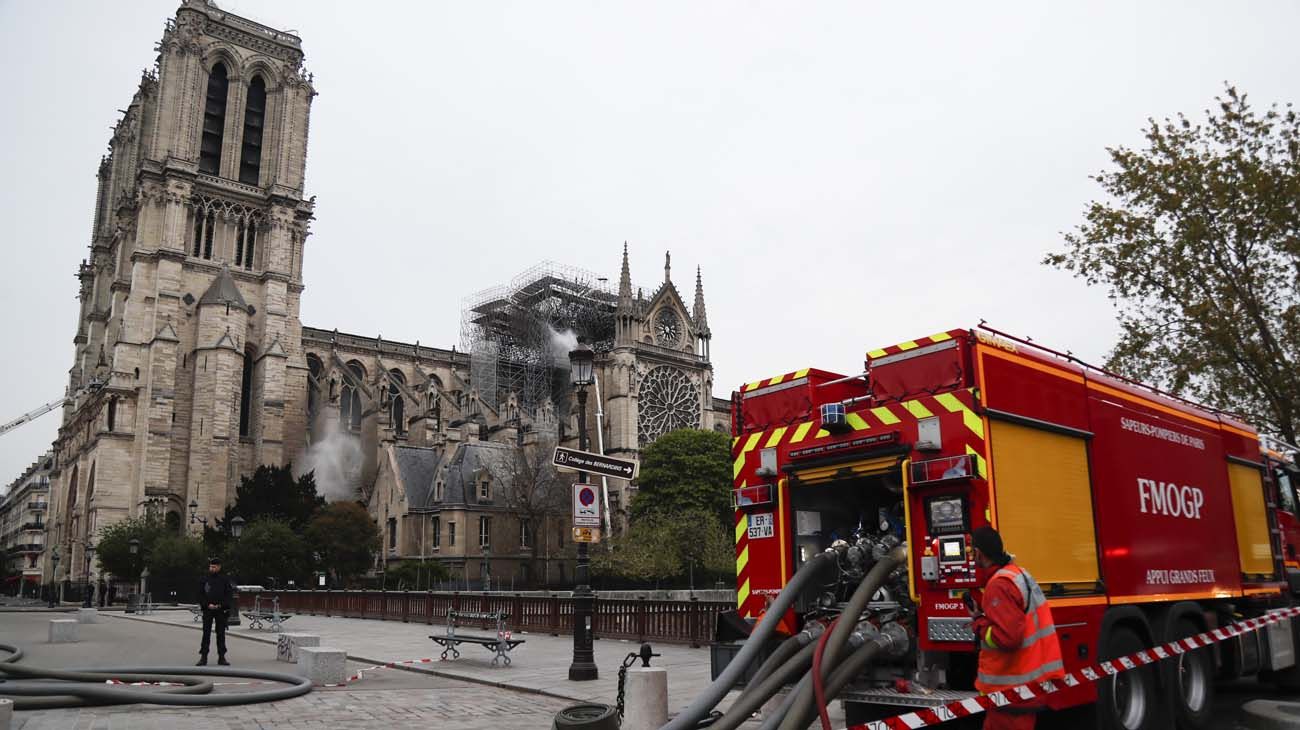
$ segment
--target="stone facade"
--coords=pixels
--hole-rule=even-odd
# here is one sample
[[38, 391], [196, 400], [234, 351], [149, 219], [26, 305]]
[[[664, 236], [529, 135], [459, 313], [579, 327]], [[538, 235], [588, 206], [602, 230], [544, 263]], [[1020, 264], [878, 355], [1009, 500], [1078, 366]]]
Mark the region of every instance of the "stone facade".
[[[185, 0], [162, 34], [156, 66], [144, 74], [101, 162], [90, 254], [78, 270], [81, 303], [65, 410], [51, 461], [50, 543], [62, 546], [58, 579], [85, 579], [84, 549], [107, 524], [152, 511], [181, 529], [198, 530], [192, 516], [214, 521], [232, 500], [239, 480], [262, 464], [294, 463], [297, 472], [312, 471], [327, 498], [365, 500], [384, 534], [385, 548], [378, 563], [436, 556], [472, 579], [510, 574], [532, 582], [564, 581], [536, 561], [569, 548], [566, 481], [558, 513], [535, 519], [521, 516], [511, 483], [522, 453], [535, 460], [556, 444], [578, 445], [572, 390], [522, 408], [522, 394], [494, 390], [485, 398], [474, 387], [470, 358], [463, 352], [303, 327], [299, 315], [304, 249], [315, 207], [304, 186], [309, 114], [314, 92], [299, 38], [223, 11], [208, 0]], [[727, 429], [727, 402], [712, 398], [711, 338], [698, 271], [693, 304], [688, 306], [672, 279], [671, 260], [666, 256], [662, 281], [648, 297], [633, 289], [626, 244], [617, 296], [606, 292], [601, 315], [615, 323], [596, 359], [597, 384], [587, 420], [593, 451], [601, 439], [607, 453], [632, 457], [666, 430], [683, 427]], [[624, 482], [609, 480], [611, 513], [622, 514], [631, 496]], [[474, 489], [487, 471], [498, 484], [497, 499], [480, 499]], [[540, 547], [528, 537], [530, 528], [547, 543]], [[480, 524], [493, 535], [480, 541]]]

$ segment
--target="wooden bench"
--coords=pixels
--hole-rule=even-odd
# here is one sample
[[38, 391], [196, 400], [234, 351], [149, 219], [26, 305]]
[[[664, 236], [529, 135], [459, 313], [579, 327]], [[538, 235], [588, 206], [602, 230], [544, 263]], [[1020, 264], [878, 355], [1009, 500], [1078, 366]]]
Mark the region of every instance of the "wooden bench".
[[242, 613], [249, 621], [249, 628], [259, 630], [267, 627], [273, 632], [278, 633], [282, 631], [282, 624], [294, 615], [280, 612], [278, 605], [278, 597], [271, 599], [272, 607], [269, 612], [261, 607], [261, 596], [256, 596], [253, 610]]
[[[501, 662], [508, 666], [512, 663], [508, 653], [526, 641], [522, 639], [514, 639], [506, 624], [509, 614], [503, 612], [491, 613], [479, 612], [447, 611], [446, 616], [447, 631], [445, 635], [429, 635], [434, 642], [444, 647], [441, 658], [446, 661], [450, 652], [454, 660], [460, 657], [457, 644], [466, 643], [480, 645], [494, 653], [491, 665], [496, 666]], [[490, 621], [496, 624], [496, 636], [479, 636], [457, 633], [458, 623], [466, 621]]]

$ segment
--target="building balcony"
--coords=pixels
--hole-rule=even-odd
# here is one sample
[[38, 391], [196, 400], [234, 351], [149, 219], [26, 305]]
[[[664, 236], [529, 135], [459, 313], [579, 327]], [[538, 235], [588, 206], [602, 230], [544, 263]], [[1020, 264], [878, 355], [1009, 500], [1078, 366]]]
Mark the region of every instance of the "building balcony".
[[10, 552], [22, 554], [39, 553], [44, 550], [44, 544], [19, 544], [11, 548]]
[[46, 511], [48, 508], [48, 503], [41, 501], [35, 501], [27, 503], [27, 509], [30, 511]]
[[37, 531], [44, 532], [46, 528], [45, 522], [27, 522], [22, 525], [22, 531]]

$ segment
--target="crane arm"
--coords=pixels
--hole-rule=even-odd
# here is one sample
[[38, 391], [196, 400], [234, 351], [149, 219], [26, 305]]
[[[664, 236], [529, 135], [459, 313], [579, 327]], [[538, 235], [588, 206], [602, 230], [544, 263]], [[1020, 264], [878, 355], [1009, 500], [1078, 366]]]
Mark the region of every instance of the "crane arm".
[[0, 436], [49, 412], [63, 405], [68, 402], [71, 398], [64, 397], [45, 404], [27, 413], [12, 421], [0, 425]]

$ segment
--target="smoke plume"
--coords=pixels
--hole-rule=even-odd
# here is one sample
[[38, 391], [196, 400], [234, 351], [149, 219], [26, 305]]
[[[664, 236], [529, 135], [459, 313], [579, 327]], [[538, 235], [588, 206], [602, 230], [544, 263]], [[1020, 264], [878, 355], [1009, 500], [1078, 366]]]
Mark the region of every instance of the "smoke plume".
[[577, 347], [578, 341], [577, 335], [574, 331], [567, 329], [561, 331], [555, 329], [548, 324], [547, 328], [550, 334], [550, 340], [549, 345], [552, 357], [556, 365], [567, 368], [569, 364], [569, 353]]
[[332, 419], [327, 419], [325, 436], [312, 442], [295, 463], [296, 476], [313, 471], [318, 493], [330, 502], [358, 499], [358, 487], [361, 478], [362, 456], [360, 441], [355, 435], [340, 430], [339, 424]]

